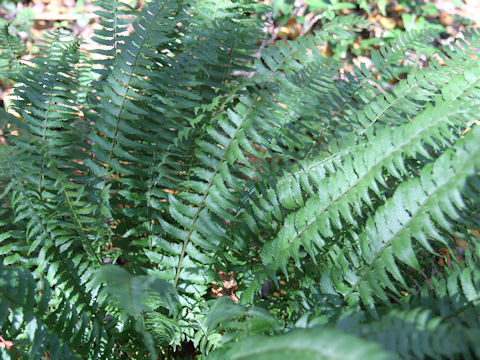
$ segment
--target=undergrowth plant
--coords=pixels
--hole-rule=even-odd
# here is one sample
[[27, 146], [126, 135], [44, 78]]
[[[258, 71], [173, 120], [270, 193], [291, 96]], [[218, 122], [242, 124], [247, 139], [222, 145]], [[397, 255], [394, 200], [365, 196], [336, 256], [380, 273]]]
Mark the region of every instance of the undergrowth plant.
[[[344, 74], [341, 63], [322, 56], [318, 47], [328, 39], [349, 39], [367, 24], [356, 16], [336, 17], [315, 34], [264, 48], [264, 6], [250, 1], [150, 1], [139, 11], [120, 1], [99, 0], [102, 28], [95, 31], [99, 49], [87, 54], [78, 41], [61, 32], [50, 34], [40, 55], [24, 62], [18, 56], [22, 49], [5, 28], [1, 39], [5, 68], [16, 83], [12, 108], [2, 112], [0, 239], [0, 353], [4, 359], [153, 359], [190, 357], [221, 359], [356, 359], [479, 358], [480, 270], [478, 263], [480, 164], [480, 33], [474, 30], [441, 49], [425, 63], [420, 50], [429, 44], [437, 34], [429, 29], [404, 35], [371, 55], [372, 65]], [[230, 287], [231, 298], [212, 299], [212, 289], [229, 275], [238, 288]]]

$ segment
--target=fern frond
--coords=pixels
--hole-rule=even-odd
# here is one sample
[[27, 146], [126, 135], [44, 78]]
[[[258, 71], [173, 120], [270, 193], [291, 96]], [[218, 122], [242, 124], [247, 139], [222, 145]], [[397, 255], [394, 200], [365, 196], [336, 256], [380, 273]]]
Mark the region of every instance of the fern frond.
[[100, 58], [95, 60], [96, 65], [95, 70], [101, 76], [101, 80], [105, 80], [115, 64], [117, 55], [119, 51], [118, 47], [122, 44], [125, 39], [128, 25], [135, 19], [136, 11], [129, 6], [128, 3], [118, 0], [109, 1], [107, 0], [96, 0], [95, 5], [101, 8], [94, 13], [100, 17], [100, 23], [101, 29], [95, 29], [94, 35], [91, 39], [103, 47], [94, 51]]
[[102, 288], [100, 296], [108, 300], [109, 304], [119, 306], [123, 316], [127, 316], [139, 317], [143, 311], [149, 309], [148, 300], [149, 294], [155, 293], [159, 295], [170, 313], [175, 314], [178, 310], [175, 290], [165, 281], [144, 276], [133, 276], [120, 267], [112, 265], [105, 265], [97, 271], [94, 282], [99, 285], [106, 282], [106, 286]]
[[380, 349], [378, 345], [360, 339], [335, 330], [327, 329], [297, 329], [287, 334], [274, 337], [265, 337], [257, 336], [244, 339], [227, 347], [226, 349], [221, 348], [212, 353], [209, 359], [294, 359], [305, 358], [323, 360], [340, 358], [343, 359], [359, 359], [363, 358], [374, 359], [394, 359], [393, 355]]
[[410, 298], [410, 303], [412, 307], [417, 306], [428, 309], [434, 314], [443, 318], [448, 319], [468, 328], [475, 329], [479, 326], [475, 319], [478, 317], [480, 301], [479, 295], [480, 281], [480, 271], [478, 264], [477, 240], [474, 238], [466, 242], [464, 256], [455, 260], [457, 249], [451, 247], [450, 251], [452, 255], [452, 263], [443, 272], [433, 273], [428, 282], [422, 284], [418, 296]]
[[[282, 186], [282, 191], [279, 195], [280, 204], [283, 198], [283, 208], [300, 208], [297, 212], [289, 215], [275, 240], [264, 248], [264, 260], [266, 264], [275, 263], [275, 267], [285, 269], [287, 258], [279, 254], [292, 254], [298, 263], [298, 246], [303, 246], [308, 250], [324, 246], [325, 240], [332, 236], [332, 228], [341, 229], [344, 225], [341, 219], [354, 226], [358, 225], [354, 214], [362, 215], [363, 211], [359, 203], [360, 198], [367, 205], [372, 204], [372, 194], [380, 195], [379, 185], [385, 187], [384, 173], [385, 169], [393, 178], [401, 178], [408, 174], [403, 159], [405, 155], [414, 158], [420, 154], [428, 159], [432, 156], [422, 147], [425, 139], [432, 138], [428, 142], [432, 144], [453, 141], [456, 136], [448, 127], [451, 120], [462, 122], [464, 109], [452, 109], [446, 101], [441, 106], [431, 107], [411, 122], [393, 130], [388, 128], [370, 140], [369, 146], [362, 150], [347, 155], [333, 174], [322, 179], [318, 177], [319, 169], [311, 168], [312, 176], [307, 178], [303, 177], [303, 183], [296, 179]], [[303, 188], [310, 196], [304, 202], [304, 195], [299, 190]], [[312, 185], [316, 187], [318, 192], [312, 192]], [[466, 82], [466, 89], [471, 86]], [[312, 256], [317, 255], [313, 249]]]
[[[424, 167], [419, 178], [410, 179], [398, 187], [392, 197], [386, 201], [384, 206], [379, 208], [373, 216], [367, 220], [365, 229], [359, 236], [358, 242], [362, 256], [357, 267], [348, 271], [348, 285], [339, 291], [347, 298], [351, 296], [360, 296], [365, 305], [370, 307], [374, 306], [373, 295], [387, 301], [384, 288], [394, 289], [389, 276], [400, 283], [405, 284], [393, 259], [399, 260], [415, 269], [420, 269], [412, 239], [416, 240], [422, 247], [431, 252], [434, 251], [429, 239], [446, 243], [440, 234], [441, 230], [450, 231], [452, 226], [451, 222], [459, 217], [458, 213], [464, 208], [462, 193], [465, 187], [469, 187], [468, 178], [476, 175], [480, 159], [478, 155], [478, 139], [480, 128], [476, 127], [463, 138], [457, 142], [453, 148], [440, 156], [435, 162]], [[338, 253], [339, 259], [343, 258], [344, 254]], [[410, 194], [416, 194], [413, 199]]]
[[17, 74], [21, 71], [22, 67], [20, 60], [21, 56], [25, 54], [25, 46], [19, 37], [17, 37], [10, 33], [11, 29], [9, 25], [7, 24], [2, 27], [0, 34], [0, 71], [1, 75], [0, 80], [5, 83], [9, 80], [15, 81]]
[[220, 329], [229, 331], [231, 335], [222, 337], [224, 342], [230, 341], [230, 337], [235, 337], [250, 336], [254, 334], [261, 334], [267, 332], [278, 332], [280, 329], [280, 325], [276, 319], [272, 317], [269, 313], [262, 309], [257, 307], [247, 308], [241, 305], [234, 303], [231, 299], [223, 297], [213, 301], [207, 318], [205, 324], [210, 331]]
[[478, 59], [479, 50], [480, 44], [480, 35], [478, 29], [470, 28], [468, 33], [463, 34], [463, 38], [461, 37], [455, 39], [449, 42], [442, 48], [442, 52], [438, 54], [445, 64], [449, 66], [455, 66], [456, 63], [465, 61], [469, 61], [473, 58], [474, 59]]
[[[304, 119], [303, 124], [308, 123], [308, 114], [317, 113], [318, 105], [308, 105], [304, 99], [309, 96], [313, 97], [310, 104], [314, 104], [319, 96], [330, 96], [329, 102], [333, 106], [329, 109], [325, 106], [321, 106], [325, 114], [320, 115], [327, 116], [328, 111], [333, 111], [339, 116], [341, 120], [331, 122], [327, 120], [320, 122], [316, 125], [309, 126], [309, 130], [320, 132], [319, 138], [323, 139], [324, 144], [312, 143], [310, 136], [306, 139], [310, 147], [334, 146], [329, 138], [335, 141], [336, 136], [342, 135], [339, 153], [362, 142], [362, 135], [366, 134], [370, 137], [383, 128], [380, 124], [384, 125], [399, 124], [410, 122], [410, 118], [423, 110], [431, 101], [442, 102], [439, 96], [438, 85], [432, 86], [433, 83], [442, 82], [445, 94], [450, 94], [449, 84], [458, 84], [457, 88], [464, 87], [464, 93], [460, 93], [449, 100], [468, 101], [470, 94], [477, 86], [474, 79], [471, 85], [462, 73], [458, 73], [459, 69], [469, 68], [470, 73], [474, 71], [476, 65], [471, 59], [452, 68], [442, 68], [435, 71], [425, 71], [409, 74], [408, 78], [398, 83], [393, 93], [384, 95], [380, 94], [376, 91], [375, 96], [369, 96], [370, 101], [361, 107], [346, 106], [352, 94], [344, 92], [341, 84], [336, 85], [327, 79], [332, 77], [327, 66], [323, 71], [317, 61], [316, 67], [305, 66], [301, 71], [301, 82], [309, 84], [306, 90], [302, 87], [297, 89], [301, 90], [302, 106], [306, 106], [307, 111], [303, 112], [290, 102], [287, 107], [290, 113]], [[280, 180], [283, 186], [287, 186], [288, 191], [282, 191], [280, 195], [287, 197], [294, 207], [293, 199], [298, 195], [293, 189], [305, 186], [305, 191], [310, 194], [314, 191], [308, 183], [316, 184], [323, 177], [313, 173], [310, 180], [304, 178], [293, 182], [289, 188], [284, 180]], [[284, 217], [277, 205], [265, 204], [265, 200], [261, 200], [266, 211], [260, 211], [256, 221], [264, 219], [266, 223], [272, 224], [271, 217], [272, 211], [279, 218]], [[254, 199], [264, 197], [263, 191], [272, 192], [271, 187], [258, 193], [252, 185], [249, 197]], [[353, 124], [353, 128], [359, 135], [355, 137], [344, 133], [343, 127], [351, 128]], [[282, 87], [282, 94], [295, 93], [295, 87]], [[296, 134], [293, 142], [298, 150], [302, 143], [302, 139]], [[328, 159], [338, 158], [339, 154], [325, 152], [324, 156]], [[296, 168], [283, 167], [282, 172], [299, 172]], [[313, 88], [319, 75], [323, 77], [319, 81], [322, 86]], [[366, 96], [365, 91], [355, 95], [357, 100]], [[325, 168], [332, 166], [329, 159], [327, 164], [321, 165]], [[294, 125], [297, 134], [303, 132]], [[273, 204], [278, 203], [277, 199], [270, 199]], [[306, 163], [303, 167], [310, 168], [310, 164]], [[337, 108], [342, 108], [342, 112], [338, 113]], [[255, 222], [249, 219], [250, 225]], [[343, 167], [338, 163], [337, 167]], [[304, 184], [300, 186], [302, 180]]]
[[2, 336], [9, 338], [15, 342], [15, 348], [19, 348], [28, 358], [42, 358], [48, 352], [50, 359], [81, 359], [94, 357], [103, 359], [110, 358], [113, 354], [118, 353], [114, 348], [114, 342], [110, 340], [103, 327], [102, 321], [92, 324], [91, 319], [85, 313], [77, 312], [76, 308], [66, 301], [56, 302], [49, 284], [45, 279], [36, 282], [30, 272], [24, 269], [12, 270], [0, 266], [0, 295], [2, 299], [0, 309], [0, 320], [2, 327]]
[[370, 322], [368, 320], [363, 323], [357, 321], [354, 317], [341, 319], [337, 324], [338, 329], [354, 333], [362, 338], [379, 343], [387, 350], [398, 355], [403, 359], [446, 358], [450, 359], [459, 358], [474, 358], [478, 356], [478, 346], [475, 339], [478, 335], [478, 329], [464, 327], [444, 318], [434, 316], [430, 311], [419, 308], [415, 308], [408, 311], [394, 310], [381, 317], [378, 321]]

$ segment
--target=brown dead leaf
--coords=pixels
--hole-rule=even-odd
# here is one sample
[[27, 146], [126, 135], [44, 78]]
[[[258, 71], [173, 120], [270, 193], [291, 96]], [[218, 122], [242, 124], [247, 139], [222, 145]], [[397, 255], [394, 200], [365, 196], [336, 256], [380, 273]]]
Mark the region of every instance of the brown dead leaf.
[[361, 36], [357, 36], [359, 37], [356, 37], [355, 42], [354, 40], [353, 48], [356, 50], [360, 48], [361, 44], [361, 43], [363, 39]]
[[397, 24], [396, 20], [392, 18], [381, 16], [379, 16], [378, 21], [384, 28], [390, 30], [395, 28]]
[[238, 289], [238, 284], [234, 278], [234, 274], [232, 271], [225, 275], [225, 272], [218, 270], [217, 273], [222, 283], [222, 287], [215, 282], [211, 282], [211, 294], [213, 298], [218, 298], [223, 296], [227, 296], [237, 303], [239, 299], [234, 292], [234, 291]]
[[288, 36], [289, 32], [289, 28], [285, 26], [283, 26], [279, 28], [278, 32], [278, 36], [280, 39], [284, 39]]
[[466, 129], [461, 133], [463, 137], [467, 132], [471, 130], [472, 126], [475, 125], [479, 126], [480, 125], [480, 121], [479, 120], [476, 120], [472, 121]]
[[216, 298], [214, 299], [224, 296], [228, 296], [223, 288], [219, 286], [216, 282], [212, 282], [210, 283], [211, 287], [211, 294], [212, 298]]
[[435, 54], [434, 52], [433, 57], [441, 66], [445, 66], [447, 65], [445, 61], [436, 53]]
[[470, 229], [470, 230], [472, 234], [475, 238], [480, 238], [480, 232], [478, 230], [474, 229]]
[[457, 238], [455, 238], [456, 244], [462, 248], [467, 248], [469, 247], [468, 243], [461, 239]]
[[399, 14], [400, 14], [404, 12], [405, 12], [405, 11], [404, 7], [400, 4], [395, 4], [394, 9], [395, 12]]
[[171, 194], [175, 194], [179, 193], [179, 190], [166, 189], [162, 189], [163, 191]]
[[439, 259], [437, 263], [441, 266], [445, 266], [445, 263], [447, 267], [451, 268], [451, 257], [450, 253], [447, 249], [443, 248], [440, 248], [439, 251], [443, 256], [443, 257]]
[[378, 20], [381, 15], [380, 16], [377, 12], [373, 12], [368, 16], [367, 20], [372, 23], [378, 23]]
[[333, 52], [327, 41], [325, 41], [323, 45], [317, 46], [317, 47], [320, 51], [323, 57], [328, 58], [332, 56], [333, 56]]
[[227, 290], [231, 292], [237, 289], [238, 287], [236, 280], [234, 278], [234, 274], [233, 272], [229, 272], [227, 276], [223, 271], [218, 271], [218, 274], [222, 283], [223, 287]]
[[439, 17], [439, 21], [443, 26], [447, 26], [452, 24], [453, 23], [453, 19], [451, 15], [445, 11], [444, 11], [440, 13]]
[[288, 35], [289, 37], [289, 39], [294, 40], [301, 34], [302, 30], [302, 25], [297, 23], [293, 26], [292, 26]]
[[13, 348], [15, 345], [16, 344], [11, 341], [5, 340], [1, 335], [0, 338], [0, 348], [9, 349]]
[[290, 40], [294, 40], [301, 34], [302, 30], [302, 25], [298, 23], [296, 23], [296, 19], [295, 17], [291, 17], [288, 21], [286, 25], [279, 28], [278, 33], [278, 37], [284, 40], [287, 36]]

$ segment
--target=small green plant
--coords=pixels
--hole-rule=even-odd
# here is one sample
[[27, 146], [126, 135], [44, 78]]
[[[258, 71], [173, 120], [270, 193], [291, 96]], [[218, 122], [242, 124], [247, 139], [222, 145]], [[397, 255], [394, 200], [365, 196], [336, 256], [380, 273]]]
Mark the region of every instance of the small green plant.
[[[102, 27], [95, 34], [100, 49], [86, 55], [78, 41], [62, 31], [50, 34], [40, 54], [24, 64], [14, 52], [1, 52], [16, 83], [13, 109], [18, 116], [1, 111], [4, 144], [0, 146], [0, 315], [2, 359], [146, 359], [191, 357], [221, 359], [359, 359], [478, 358], [480, 270], [478, 266], [480, 135], [478, 121], [480, 94], [480, 33], [473, 31], [442, 49], [423, 68], [416, 67], [416, 55], [436, 34], [428, 29], [402, 35], [371, 55], [372, 70], [363, 67], [339, 77], [342, 64], [322, 56], [318, 47], [331, 38], [346, 36], [359, 30], [364, 19], [353, 16], [333, 17], [318, 33], [257, 50], [264, 38], [262, 17], [269, 9], [253, 1], [151, 1], [139, 11], [119, 1], [100, 0]], [[228, 273], [238, 305], [229, 299], [211, 299], [212, 288], [222, 285]], [[3, 49], [16, 46], [7, 29], [2, 40]]]

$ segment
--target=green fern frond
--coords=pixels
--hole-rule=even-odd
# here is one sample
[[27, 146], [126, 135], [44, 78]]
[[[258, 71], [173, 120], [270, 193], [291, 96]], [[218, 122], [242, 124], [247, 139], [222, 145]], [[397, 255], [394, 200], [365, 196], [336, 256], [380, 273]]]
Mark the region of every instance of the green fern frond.
[[21, 39], [11, 34], [11, 29], [8, 24], [3, 26], [0, 32], [0, 73], [2, 74], [0, 78], [1, 81], [7, 83], [8, 80], [15, 81], [18, 73], [22, 69], [22, 65], [20, 61], [21, 56], [25, 54], [25, 46], [21, 40]]
[[[229, 331], [231, 337], [250, 336], [254, 334], [260, 334], [268, 332], [278, 332], [280, 329], [280, 325], [277, 320], [264, 310], [260, 308], [247, 308], [232, 301], [231, 299], [223, 297], [212, 302], [212, 306], [206, 319], [205, 324], [209, 330], [214, 330], [218, 331], [218, 328]], [[229, 336], [223, 336], [223, 342], [229, 341]]]
[[107, 285], [100, 290], [100, 297], [104, 297], [110, 304], [120, 307], [121, 314], [126, 317], [131, 316], [136, 317], [140, 316], [143, 312], [149, 309], [148, 300], [152, 298], [152, 293], [158, 294], [161, 298], [162, 302], [172, 315], [175, 315], [178, 310], [175, 290], [165, 281], [144, 276], [133, 276], [120, 267], [112, 265], [105, 265], [98, 270], [95, 276], [94, 282], [99, 286], [103, 283]]
[[[463, 187], [468, 187], [468, 178], [477, 174], [479, 163], [478, 146], [479, 127], [474, 128], [450, 150], [441, 155], [435, 162], [424, 167], [419, 178], [410, 179], [399, 186], [392, 197], [386, 201], [384, 206], [379, 208], [374, 215], [367, 220], [365, 230], [359, 235], [358, 244], [361, 248], [362, 259], [358, 259], [360, 265], [349, 271], [348, 285], [340, 291], [346, 298], [359, 295], [366, 306], [372, 307], [374, 302], [372, 298], [373, 294], [387, 302], [387, 298], [383, 288], [394, 290], [391, 279], [405, 284], [393, 259], [397, 259], [415, 269], [420, 270], [412, 238], [430, 252], [434, 251], [429, 239], [446, 243], [440, 234], [442, 230], [451, 231], [451, 222], [459, 217], [458, 213], [465, 207], [462, 198]], [[416, 194], [413, 199], [410, 194]], [[386, 219], [392, 220], [386, 224]], [[340, 259], [343, 255], [338, 253]]]
[[273, 337], [265, 337], [257, 336], [244, 339], [227, 347], [226, 349], [220, 348], [207, 358], [212, 359], [285, 359], [301, 359], [305, 358], [322, 360], [345, 359], [359, 359], [363, 358], [374, 359], [394, 359], [393, 355], [380, 349], [377, 344], [371, 343], [335, 330], [325, 329], [312, 329], [310, 330], [298, 329], [287, 334]]
[[338, 329], [354, 333], [362, 338], [379, 343], [387, 350], [398, 355], [401, 359], [446, 358], [450, 359], [459, 358], [475, 358], [478, 354], [479, 349], [475, 339], [478, 335], [478, 329], [464, 327], [444, 318], [434, 316], [430, 311], [418, 308], [407, 311], [394, 310], [381, 317], [378, 321], [360, 323], [354, 317], [341, 319], [337, 324]]
[[[21, 269], [12, 270], [0, 266], [0, 295], [2, 299], [0, 309], [0, 319], [2, 330], [2, 336], [16, 343], [12, 356], [20, 355], [26, 358], [42, 358], [48, 352], [50, 359], [61, 359], [70, 358], [75, 359], [94, 358], [105, 359], [118, 352], [114, 348], [114, 344], [105, 331], [101, 322], [93, 324], [85, 313], [77, 312], [75, 308], [66, 301], [57, 303], [46, 279], [36, 282], [29, 270]], [[10, 358], [10, 354], [6, 353], [7, 358]], [[92, 343], [97, 341], [97, 347]]]
[[[286, 258], [280, 254], [284, 252], [294, 255], [298, 264], [298, 250], [300, 245], [309, 250], [317, 247], [322, 248], [326, 241], [332, 234], [332, 228], [343, 228], [342, 218], [348, 224], [358, 226], [353, 214], [363, 215], [362, 207], [359, 203], [359, 199], [367, 205], [371, 205], [373, 195], [380, 195], [380, 186], [386, 186], [383, 171], [387, 171], [392, 178], [401, 178], [408, 174], [403, 158], [406, 154], [413, 159], [420, 154], [428, 158], [432, 157], [423, 147], [423, 142], [430, 137], [429, 143], [436, 146], [433, 140], [439, 143], [454, 140], [456, 136], [448, 127], [453, 119], [462, 125], [462, 108], [451, 109], [450, 103], [445, 103], [440, 106], [429, 108], [412, 122], [396, 129], [386, 129], [370, 140], [369, 146], [357, 152], [348, 154], [333, 174], [322, 179], [318, 177], [318, 169], [311, 169], [312, 177], [304, 178], [303, 183], [294, 180], [281, 188], [286, 195], [278, 194], [285, 208], [301, 208], [296, 212], [288, 216], [275, 241], [265, 247], [264, 254], [265, 263], [275, 263], [275, 267], [285, 270]], [[303, 187], [312, 195], [312, 185], [316, 185], [315, 197], [310, 197], [304, 203], [303, 195], [299, 190]], [[315, 257], [315, 249], [311, 254]], [[466, 82], [465, 87], [471, 87]]]
[[137, 13], [128, 3], [118, 0], [109, 1], [107, 0], [98, 0], [94, 2], [100, 9], [95, 11], [95, 14], [99, 16], [101, 29], [96, 29], [92, 40], [101, 45], [103, 47], [94, 51], [100, 58], [95, 60], [96, 65], [96, 72], [100, 75], [103, 80], [107, 77], [115, 63], [118, 52], [118, 47], [122, 44], [125, 39], [127, 31], [127, 27], [132, 21]]

